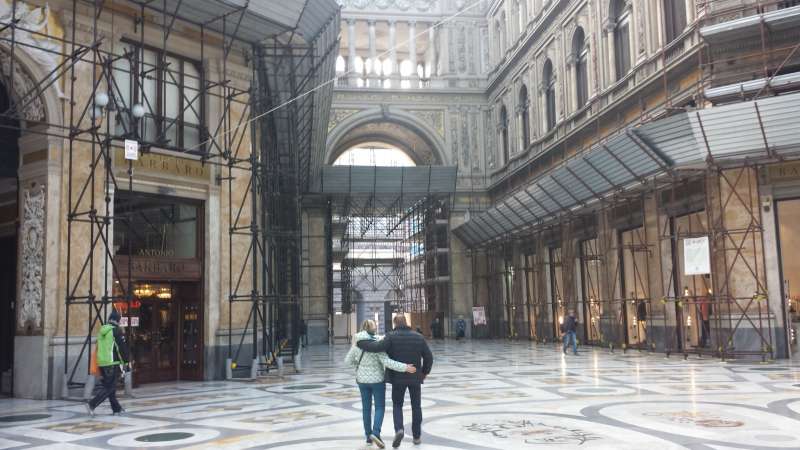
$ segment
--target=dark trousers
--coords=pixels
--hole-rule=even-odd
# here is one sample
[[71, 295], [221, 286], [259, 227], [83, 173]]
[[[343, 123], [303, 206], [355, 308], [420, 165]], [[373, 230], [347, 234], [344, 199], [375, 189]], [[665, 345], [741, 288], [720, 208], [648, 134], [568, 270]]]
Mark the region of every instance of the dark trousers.
[[100, 390], [94, 398], [89, 402], [89, 406], [93, 409], [97, 408], [102, 403], [108, 398], [112, 411], [116, 413], [123, 410], [116, 397], [117, 378], [119, 373], [119, 368], [116, 366], [100, 367], [102, 375], [102, 382]]
[[421, 406], [421, 385], [417, 384], [398, 384], [394, 383], [392, 387], [393, 417], [395, 431], [404, 429], [403, 410], [404, 399], [407, 388], [411, 399], [412, 413], [412, 432], [414, 438], [419, 438], [421, 435], [422, 411]]

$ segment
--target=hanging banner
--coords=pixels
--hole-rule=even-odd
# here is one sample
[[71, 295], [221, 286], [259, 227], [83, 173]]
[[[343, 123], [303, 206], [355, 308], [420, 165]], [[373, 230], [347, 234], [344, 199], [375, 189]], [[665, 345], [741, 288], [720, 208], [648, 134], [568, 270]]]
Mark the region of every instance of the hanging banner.
[[683, 240], [684, 262], [684, 273], [686, 276], [710, 274], [710, 257], [709, 240], [708, 236], [694, 238], [687, 238]]
[[482, 306], [472, 308], [473, 312], [473, 321], [474, 325], [486, 325], [486, 319], [485, 310], [483, 306]]

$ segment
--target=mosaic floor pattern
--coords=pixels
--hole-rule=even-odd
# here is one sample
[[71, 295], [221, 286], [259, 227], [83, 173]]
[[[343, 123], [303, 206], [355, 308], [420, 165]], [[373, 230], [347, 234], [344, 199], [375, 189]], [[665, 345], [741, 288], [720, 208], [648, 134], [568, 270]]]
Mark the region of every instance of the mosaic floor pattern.
[[[800, 365], [786, 361], [764, 365], [694, 358], [687, 360], [635, 352], [613, 354], [603, 349], [586, 349], [578, 356], [563, 356], [557, 347], [525, 343], [433, 341], [435, 368], [423, 387], [424, 418], [422, 444], [415, 447], [408, 436], [400, 448], [429, 449], [528, 449], [552, 447], [562, 449], [800, 449]], [[134, 397], [121, 399], [129, 414], [113, 417], [107, 405], [99, 407], [95, 418], [87, 417], [82, 404], [64, 401], [40, 402], [0, 398], [0, 449], [21, 448], [85, 449], [140, 448], [331, 450], [363, 448], [359, 397], [352, 370], [342, 364], [347, 345], [310, 347], [304, 355], [304, 373], [245, 382], [176, 383], [153, 385], [134, 390]], [[388, 439], [392, 428], [391, 401], [388, 397], [383, 436]], [[404, 416], [410, 422], [410, 409]]]

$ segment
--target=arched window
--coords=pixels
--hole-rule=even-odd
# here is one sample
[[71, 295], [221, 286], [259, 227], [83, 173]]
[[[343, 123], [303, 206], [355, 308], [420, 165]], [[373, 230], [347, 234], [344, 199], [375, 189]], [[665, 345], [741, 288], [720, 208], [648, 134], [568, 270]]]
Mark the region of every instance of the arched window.
[[508, 48], [509, 44], [507, 29], [507, 19], [505, 11], [503, 11], [500, 18], [501, 30], [501, 53], [504, 53], [507, 48]]
[[588, 49], [586, 45], [584, 32], [582, 27], [578, 27], [573, 36], [572, 49], [574, 59], [576, 106], [579, 109], [585, 105], [588, 99]]
[[529, 104], [527, 87], [523, 84], [520, 89], [519, 94], [519, 118], [522, 142], [521, 150], [524, 151], [530, 142], [529, 126]]
[[509, 150], [508, 127], [508, 119], [507, 110], [504, 104], [500, 109], [500, 121], [499, 125], [501, 133], [502, 148], [503, 158], [503, 163], [506, 164], [509, 160]]
[[553, 66], [551, 60], [547, 58], [543, 68], [542, 85], [544, 96], [546, 116], [546, 130], [549, 131], [555, 127], [556, 121], [556, 108], [555, 79], [553, 71]]
[[341, 73], [345, 72], [346, 68], [346, 63], [344, 58], [341, 54], [336, 58], [335, 69], [337, 73]]
[[618, 80], [625, 76], [630, 69], [630, 62], [631, 58], [630, 51], [630, 11], [626, 6], [625, 0], [612, 0], [610, 6], [610, 20], [614, 25], [613, 31], [614, 43], [614, 52], [616, 79]]
[[671, 42], [681, 35], [687, 25], [686, 6], [685, 0], [663, 0], [665, 26], [666, 40], [667, 43]]
[[518, 33], [523, 36], [525, 33], [527, 22], [527, 17], [525, 5], [524, 5], [522, 0], [516, 0], [516, 12], [518, 20]]
[[499, 20], [496, 20], [495, 23], [494, 37], [495, 45], [494, 44], [495, 52], [495, 56], [497, 61], [501, 60], [503, 55], [503, 51], [502, 34], [501, 25]]

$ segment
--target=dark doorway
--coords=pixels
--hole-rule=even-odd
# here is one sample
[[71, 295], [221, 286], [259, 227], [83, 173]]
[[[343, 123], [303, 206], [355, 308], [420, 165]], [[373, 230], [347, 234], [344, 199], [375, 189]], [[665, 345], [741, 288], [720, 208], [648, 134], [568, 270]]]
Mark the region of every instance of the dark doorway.
[[14, 338], [16, 327], [17, 263], [18, 198], [18, 181], [20, 124], [16, 119], [10, 116], [9, 111], [12, 103], [5, 86], [0, 82], [0, 255], [4, 255], [0, 260], [0, 395], [11, 395], [13, 391]]
[[[135, 384], [183, 380], [202, 380], [204, 376], [203, 367], [204, 344], [203, 325], [204, 318], [203, 297], [203, 225], [204, 209], [201, 203], [196, 201], [124, 191], [116, 194], [115, 207], [118, 224], [115, 228], [116, 255], [114, 260], [118, 278], [115, 307], [122, 313], [122, 323], [128, 333], [135, 365], [134, 380]], [[130, 286], [130, 302], [123, 286]]]
[[135, 282], [133, 288], [136, 298], [131, 303], [130, 314], [124, 314], [123, 325], [130, 324], [132, 349], [135, 366], [135, 380], [136, 384], [180, 380], [200, 381], [203, 377], [203, 316], [200, 283], [186, 282]]
[[800, 257], [796, 256], [800, 253], [800, 227], [796, 224], [800, 223], [800, 198], [776, 201], [776, 212], [781, 269], [784, 306], [784, 322], [789, 358], [798, 358], [798, 339], [797, 334], [800, 329]]

